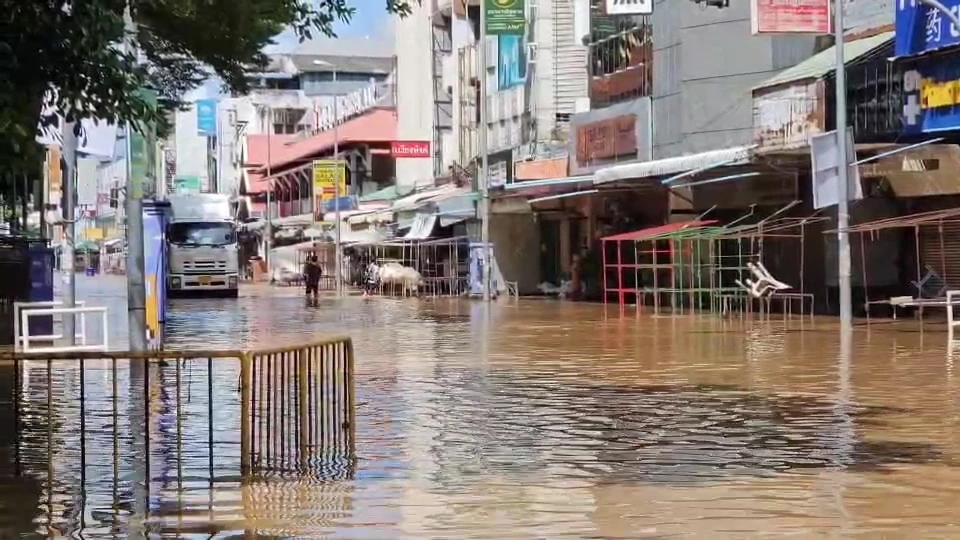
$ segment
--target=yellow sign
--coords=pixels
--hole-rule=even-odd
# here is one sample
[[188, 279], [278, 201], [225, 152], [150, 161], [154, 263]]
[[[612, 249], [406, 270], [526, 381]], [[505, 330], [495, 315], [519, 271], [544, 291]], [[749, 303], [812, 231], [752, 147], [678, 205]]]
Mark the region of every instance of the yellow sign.
[[156, 284], [156, 276], [148, 274], [145, 278], [146, 302], [146, 321], [148, 330], [152, 332], [152, 336], [155, 338], [159, 336], [159, 315], [158, 294]]
[[102, 228], [89, 228], [83, 230], [82, 233], [84, 239], [91, 241], [104, 240], [104, 232]]
[[343, 197], [347, 195], [346, 188], [346, 163], [342, 161], [328, 160], [317, 160], [313, 162], [313, 189], [315, 201], [321, 202], [333, 199], [337, 196], [337, 186], [339, 183], [339, 196]]
[[953, 106], [960, 104], [960, 80], [948, 81], [943, 82], [928, 78], [924, 78], [921, 82], [920, 92], [922, 109], [930, 109]]

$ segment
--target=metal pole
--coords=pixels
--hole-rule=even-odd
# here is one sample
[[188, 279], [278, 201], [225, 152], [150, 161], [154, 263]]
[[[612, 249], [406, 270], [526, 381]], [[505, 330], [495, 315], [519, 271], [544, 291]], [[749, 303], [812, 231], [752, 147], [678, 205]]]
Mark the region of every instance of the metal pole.
[[851, 254], [848, 230], [849, 224], [849, 207], [848, 200], [850, 192], [848, 173], [849, 157], [847, 153], [847, 109], [844, 50], [843, 33], [844, 35], [842, 2], [834, 0], [834, 27], [836, 58], [835, 74], [836, 92], [836, 129], [838, 145], [838, 195], [837, 222], [838, 254], [838, 277], [841, 329], [842, 334], [852, 331]]
[[482, 260], [483, 298], [484, 302], [490, 302], [491, 298], [492, 250], [490, 244], [490, 210], [489, 185], [488, 132], [487, 88], [487, 41], [486, 12], [485, 5], [481, 5], [480, 16], [479, 65], [478, 79], [480, 83], [480, 96], [479, 100], [480, 124], [479, 130], [480, 134], [479, 149], [481, 162], [479, 184], [482, 196], [481, 201], [481, 240], [483, 253]]
[[[63, 173], [63, 205], [64, 241], [62, 245], [61, 264], [63, 266], [65, 279], [64, 306], [68, 309], [74, 308], [76, 299], [75, 264], [74, 248], [75, 244], [75, 193], [77, 178], [77, 155], [78, 143], [76, 131], [78, 122], [64, 122], [62, 134], [63, 138], [62, 152], [65, 165]], [[71, 347], [75, 345], [75, 320], [72, 313], [65, 313], [62, 320], [63, 324], [63, 332], [67, 345]]]
[[266, 172], [267, 184], [266, 208], [265, 247], [265, 257], [268, 279], [271, 280], [273, 276], [271, 266], [272, 230], [271, 204], [273, 183], [271, 179], [272, 147], [272, 140], [271, 136], [273, 127], [272, 120], [272, 110], [268, 105], [266, 109], [268, 117], [267, 128], [267, 144], [268, 142]]
[[[340, 188], [340, 175], [345, 173], [342, 168], [339, 159], [338, 122], [338, 105], [339, 97], [334, 84], [333, 123], [333, 151], [336, 170], [335, 177], [335, 198], [334, 202], [335, 212], [335, 278], [336, 282], [335, 289], [338, 297], [342, 295], [342, 260], [340, 199], [341, 195]], [[337, 71], [335, 67], [332, 74], [332, 82], [337, 83]]]
[[[128, 342], [130, 351], [147, 351], [146, 300], [144, 269], [144, 242], [142, 201], [145, 179], [134, 177], [132, 165], [132, 140], [135, 127], [127, 123], [126, 150], [125, 198], [126, 222], [125, 234], [127, 247], [126, 262], [128, 329]], [[131, 37], [135, 29], [130, 10], [129, 4], [124, 13], [126, 26], [129, 30], [126, 46], [132, 53], [134, 46]], [[151, 151], [145, 143], [145, 152]]]

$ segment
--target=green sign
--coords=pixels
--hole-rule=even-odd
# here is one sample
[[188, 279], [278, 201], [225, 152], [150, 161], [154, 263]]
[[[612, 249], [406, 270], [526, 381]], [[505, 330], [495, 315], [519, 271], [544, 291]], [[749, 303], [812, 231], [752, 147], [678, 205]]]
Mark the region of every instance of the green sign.
[[[132, 190], [131, 197], [140, 199], [144, 197], [145, 187], [149, 187], [151, 192], [155, 192], [156, 134], [156, 126], [151, 122], [137, 126], [128, 126], [129, 146], [129, 153]], [[157, 107], [157, 92], [145, 89], [141, 91], [143, 99], [154, 107]]]
[[483, 0], [484, 4], [486, 29], [487, 35], [524, 35], [526, 22], [525, 0]]
[[177, 176], [174, 180], [175, 193], [200, 193], [202, 190], [202, 179], [198, 176]]

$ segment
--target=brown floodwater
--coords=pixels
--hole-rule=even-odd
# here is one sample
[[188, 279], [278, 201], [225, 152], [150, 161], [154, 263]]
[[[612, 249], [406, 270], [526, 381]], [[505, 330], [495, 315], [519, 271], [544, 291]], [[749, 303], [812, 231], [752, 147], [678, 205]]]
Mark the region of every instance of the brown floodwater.
[[[613, 307], [540, 300], [496, 303], [488, 308], [468, 300], [325, 299], [314, 309], [295, 295], [270, 295], [261, 289], [236, 300], [181, 300], [173, 304], [169, 317], [170, 347], [250, 346], [300, 341], [326, 334], [348, 334], [354, 338], [357, 358], [357, 459], [332, 459], [300, 474], [281, 474], [244, 484], [224, 464], [238, 457], [228, 450], [210, 468], [202, 434], [184, 436], [178, 465], [165, 464], [162, 449], [155, 452], [150, 496], [140, 494], [133, 474], [117, 493], [107, 467], [94, 456], [83, 479], [69, 463], [45, 471], [42, 450], [49, 426], [26, 421], [26, 475], [16, 478], [0, 470], [0, 536], [36, 532], [37, 536], [207, 538], [252, 537], [366, 539], [522, 539], [747, 538], [790, 535], [802, 538], [960, 538], [960, 519], [955, 503], [960, 494], [960, 385], [942, 326], [905, 321], [858, 326], [844, 352], [834, 320], [725, 320], [710, 316], [619, 316]], [[77, 384], [75, 374], [64, 368], [61, 373], [30, 375], [64, 387]], [[103, 377], [87, 376], [88, 393], [107, 383]], [[218, 381], [236, 386], [236, 371], [228, 371]], [[66, 417], [76, 405], [65, 400], [57, 409]], [[131, 471], [144, 457], [127, 455]], [[102, 443], [108, 445], [112, 435], [104, 423]], [[225, 402], [223, 425], [234, 410]], [[26, 402], [46, 399], [27, 391]], [[223, 440], [237, 436], [224, 426]]]

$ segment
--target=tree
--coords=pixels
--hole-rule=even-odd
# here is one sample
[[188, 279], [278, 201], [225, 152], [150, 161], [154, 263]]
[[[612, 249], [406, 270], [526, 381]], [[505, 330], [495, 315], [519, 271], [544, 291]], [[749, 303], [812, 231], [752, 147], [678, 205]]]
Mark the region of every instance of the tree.
[[[0, 114], [0, 167], [17, 167], [37, 156], [34, 140], [38, 116], [45, 95], [50, 88], [57, 88], [56, 103], [71, 119], [94, 117], [116, 122], [154, 121], [163, 126], [167, 117], [164, 110], [156, 111], [143, 100], [137, 90], [145, 87], [157, 89], [166, 108], [177, 106], [185, 92], [197, 86], [213, 70], [231, 91], [244, 92], [249, 88], [245, 73], [251, 68], [266, 63], [262, 50], [285, 27], [292, 26], [303, 40], [317, 34], [332, 36], [335, 21], [349, 22], [355, 11], [345, 0], [0, 0]], [[405, 0], [386, 0], [387, 11], [404, 15], [411, 10]], [[128, 8], [136, 30], [126, 27], [124, 13]], [[141, 57], [125, 46], [125, 41], [134, 45]]]

